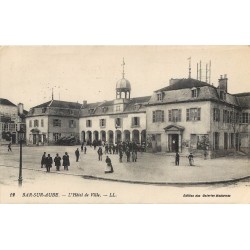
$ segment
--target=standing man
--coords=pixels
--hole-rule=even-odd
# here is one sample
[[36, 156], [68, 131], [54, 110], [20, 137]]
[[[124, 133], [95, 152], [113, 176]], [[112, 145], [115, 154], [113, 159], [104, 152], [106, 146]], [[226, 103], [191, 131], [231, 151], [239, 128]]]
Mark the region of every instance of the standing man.
[[56, 171], [60, 171], [61, 162], [61, 158], [58, 154], [57, 152], [55, 159], [54, 157], [54, 160], [56, 168]]
[[87, 151], [87, 147], [85, 146], [84, 146], [84, 153], [85, 155]]
[[83, 152], [84, 142], [81, 144], [81, 152]]
[[8, 153], [9, 151], [12, 152], [11, 145], [11, 141], [8, 145]]
[[132, 162], [136, 162], [137, 158], [135, 150], [133, 150], [132, 153]]
[[180, 156], [178, 152], [176, 152], [175, 159], [175, 165], [178, 166], [179, 166], [179, 160]]
[[68, 153], [66, 151], [65, 154], [63, 157], [63, 162], [64, 170], [68, 170], [68, 166], [70, 166], [70, 162]]
[[46, 167], [46, 152], [44, 152], [43, 156], [42, 154], [41, 164], [41, 168]]
[[119, 151], [119, 161], [122, 162], [123, 152], [121, 148]]
[[80, 154], [78, 147], [77, 150], [75, 152], [76, 158], [76, 162], [78, 162]]
[[53, 161], [51, 156], [50, 155], [49, 153], [48, 156], [46, 158], [46, 168], [47, 172], [50, 172], [50, 168], [52, 167], [52, 163]]
[[192, 153], [190, 153], [188, 157], [190, 166], [193, 166], [193, 162], [194, 160], [193, 159], [194, 157]]
[[102, 161], [102, 153], [103, 155], [102, 149], [100, 146], [97, 152], [98, 154], [98, 160], [101, 161]]

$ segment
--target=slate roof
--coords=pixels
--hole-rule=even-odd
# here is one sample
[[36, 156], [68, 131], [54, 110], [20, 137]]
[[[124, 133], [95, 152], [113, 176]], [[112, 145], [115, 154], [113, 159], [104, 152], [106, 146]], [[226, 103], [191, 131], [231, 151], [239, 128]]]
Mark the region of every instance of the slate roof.
[[[226, 93], [226, 99], [222, 100], [219, 95], [220, 90], [212, 85], [189, 78], [191, 79], [181, 79], [171, 85], [161, 89], [154, 92], [149, 101], [149, 105], [155, 105], [167, 103], [189, 102], [202, 101], [215, 101], [233, 105], [238, 106], [239, 102], [235, 96], [228, 93]], [[199, 93], [197, 97], [192, 97], [191, 88], [199, 88]], [[163, 92], [163, 100], [158, 102], [157, 98], [157, 93]]]
[[9, 99], [0, 98], [0, 104], [3, 105], [13, 106], [15, 107], [18, 105], [16, 105], [8, 100]]
[[247, 93], [243, 93], [235, 94], [236, 97], [240, 106], [243, 108], [248, 108], [249, 110], [250, 106], [250, 94], [249, 92]]
[[38, 105], [32, 108], [36, 108], [51, 107], [65, 108], [74, 109], [80, 109], [82, 105], [82, 104], [74, 102], [70, 102], [57, 100], [53, 100], [46, 102], [42, 104]]
[[178, 80], [173, 84], [168, 86], [155, 91], [155, 92], [166, 91], [175, 90], [191, 88], [196, 87], [202, 87], [206, 86], [215, 87], [205, 82], [202, 82], [198, 80], [190, 78], [185, 79], [184, 77], [184, 79], [180, 79]]
[[[140, 112], [145, 110], [145, 104], [147, 104], [151, 97], [152, 96], [145, 96], [143, 97], [139, 97], [131, 98], [129, 102], [130, 103], [125, 104], [125, 109], [119, 113], [120, 112], [115, 112], [114, 107], [115, 107], [114, 102], [114, 100], [94, 103], [88, 104], [84, 108], [82, 107], [80, 117], [91, 116], [103, 115], [114, 114], [127, 113], [136, 112]], [[89, 110], [91, 109], [93, 110], [90, 114]], [[137, 103], [139, 105], [137, 109], [136, 108]], [[104, 110], [105, 106], [107, 108], [105, 112]]]

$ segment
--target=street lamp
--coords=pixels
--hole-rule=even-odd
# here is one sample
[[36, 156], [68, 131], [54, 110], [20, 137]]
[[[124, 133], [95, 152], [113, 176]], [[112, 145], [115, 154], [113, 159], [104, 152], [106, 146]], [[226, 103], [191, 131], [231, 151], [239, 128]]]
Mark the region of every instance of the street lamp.
[[23, 115], [23, 105], [24, 104], [20, 103], [18, 105], [18, 115], [20, 119], [20, 124], [18, 132], [17, 130], [18, 134], [19, 141], [20, 147], [20, 151], [19, 168], [19, 173], [18, 184], [20, 188], [22, 185], [22, 179], [23, 181], [22, 174], [22, 144], [24, 139], [24, 135], [25, 133], [24, 129], [21, 124], [22, 120], [24, 116]]

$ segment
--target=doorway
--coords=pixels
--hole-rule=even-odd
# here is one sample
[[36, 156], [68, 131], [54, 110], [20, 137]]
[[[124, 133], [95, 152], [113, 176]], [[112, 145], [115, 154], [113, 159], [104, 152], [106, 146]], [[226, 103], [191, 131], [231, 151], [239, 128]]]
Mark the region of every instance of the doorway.
[[177, 134], [170, 134], [168, 140], [169, 138], [169, 151], [172, 152], [178, 152], [179, 150], [179, 135]]

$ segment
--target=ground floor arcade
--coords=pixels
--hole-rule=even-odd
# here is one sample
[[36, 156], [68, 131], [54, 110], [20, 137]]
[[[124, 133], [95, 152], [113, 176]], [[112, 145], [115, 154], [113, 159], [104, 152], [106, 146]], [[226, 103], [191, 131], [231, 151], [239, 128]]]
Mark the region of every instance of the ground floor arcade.
[[146, 142], [146, 130], [139, 130], [135, 129], [131, 131], [129, 130], [120, 131], [122, 130], [104, 130], [96, 131], [98, 130], [92, 131], [91, 130], [85, 131], [81, 131], [81, 140], [82, 142], [93, 143], [93, 141], [107, 142], [109, 143], [116, 144], [123, 141], [132, 141], [141, 144]]

